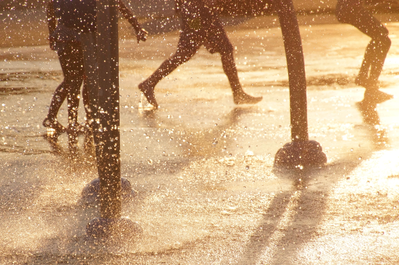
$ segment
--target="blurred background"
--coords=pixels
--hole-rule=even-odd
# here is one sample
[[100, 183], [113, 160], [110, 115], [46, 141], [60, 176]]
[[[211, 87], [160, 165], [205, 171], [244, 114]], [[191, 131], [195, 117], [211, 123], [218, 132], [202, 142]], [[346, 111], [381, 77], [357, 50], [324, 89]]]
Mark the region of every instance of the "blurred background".
[[[47, 36], [48, 32], [45, 17], [45, 10], [46, 0], [0, 0], [0, 17], [3, 26], [0, 30], [0, 47], [7, 47], [44, 45], [47, 44]], [[174, 0], [122, 0], [126, 2], [143, 25], [148, 30], [150, 34], [158, 34], [178, 29], [179, 20], [175, 15], [174, 4]], [[235, 24], [240, 22], [245, 17], [251, 17], [271, 14], [269, 0], [249, 0], [245, 1], [233, 0], [234, 1], [219, 0], [219, 5], [224, 6], [222, 15], [226, 24]], [[298, 13], [302, 14], [315, 13], [321, 14], [332, 13], [336, 4], [336, 0], [294, 0], [294, 4]], [[125, 34], [121, 31], [121, 38], [130, 38], [134, 37], [130, 32]], [[121, 23], [121, 29], [127, 24], [122, 18]]]

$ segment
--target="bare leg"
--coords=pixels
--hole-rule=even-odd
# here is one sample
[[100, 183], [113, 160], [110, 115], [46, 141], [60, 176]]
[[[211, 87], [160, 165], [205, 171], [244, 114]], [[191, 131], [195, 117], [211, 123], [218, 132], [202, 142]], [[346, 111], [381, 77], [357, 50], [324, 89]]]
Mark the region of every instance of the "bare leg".
[[378, 80], [383, 68], [386, 57], [391, 45], [391, 42], [388, 35], [384, 34], [377, 37], [379, 38], [373, 38], [367, 46], [363, 62], [356, 80], [356, 84], [366, 87], [378, 87]]
[[241, 85], [239, 81], [238, 75], [232, 51], [230, 52], [225, 52], [221, 53], [221, 58], [223, 69], [225, 73], [228, 78], [233, 94], [234, 103], [237, 104], [254, 104], [260, 102], [262, 99], [262, 97], [255, 97], [251, 96], [244, 92]]
[[77, 124], [79, 101], [80, 89], [83, 82], [84, 71], [83, 66], [83, 54], [80, 45], [71, 46], [70, 56], [70, 60], [68, 62], [68, 69], [65, 70], [66, 74], [66, 79], [65, 84], [67, 88], [68, 94], [67, 100], [68, 100], [68, 130], [78, 131], [78, 122]]
[[81, 39], [83, 54], [84, 81], [84, 89], [83, 96], [86, 101], [85, 105], [86, 111], [86, 117], [91, 117], [88, 121], [89, 125], [93, 126], [94, 117], [97, 109], [98, 99], [98, 80], [97, 57], [96, 52], [97, 50], [95, 33], [88, 32], [81, 35]]
[[68, 127], [67, 131], [69, 142], [68, 140], [70, 153], [76, 153], [77, 151], [78, 134], [79, 130], [77, 121], [78, 115], [79, 100], [80, 88], [82, 84], [83, 80], [83, 64], [82, 51], [80, 45], [72, 44], [65, 49], [68, 54], [68, 59], [63, 68], [63, 70], [65, 77], [64, 85], [68, 93], [67, 99], [68, 105]]
[[374, 46], [372, 41], [371, 41], [366, 48], [364, 58], [357, 77], [356, 78], [355, 83], [360, 86], [364, 86], [363, 87], [367, 86], [369, 75], [369, 74], [371, 63], [368, 58], [372, 58], [373, 56], [372, 57]]
[[217, 16], [212, 13], [213, 12], [208, 11], [209, 18], [212, 22], [212, 23], [207, 30], [206, 39], [204, 45], [210, 53], [218, 52], [221, 56], [221, 60], [223, 69], [229, 81], [230, 86], [232, 90], [234, 103], [237, 104], [254, 104], [260, 102], [262, 99], [262, 97], [254, 97], [244, 92], [239, 80], [238, 74], [234, 58], [234, 48], [229, 39], [224, 29], [222, 24]]
[[43, 126], [49, 128], [56, 130], [56, 132], [61, 133], [66, 131], [65, 127], [60, 124], [57, 120], [57, 118], [58, 112], [65, 99], [67, 95], [67, 92], [64, 86], [64, 80], [56, 89], [51, 100], [51, 101], [47, 117], [45, 118], [43, 122]]
[[194, 43], [188, 44], [181, 35], [176, 53], [162, 63], [160, 66], [151, 76], [141, 83], [138, 86], [140, 90], [145, 96], [148, 102], [156, 108], [158, 108], [157, 102], [155, 98], [154, 90], [159, 81], [160, 81], [174, 71], [177, 67], [191, 59], [199, 49], [200, 45]]
[[364, 100], [369, 102], [376, 103], [380, 103], [393, 98], [393, 96], [379, 90], [379, 78], [381, 74], [386, 57], [391, 45], [391, 41], [388, 36], [388, 32], [382, 24], [379, 28], [380, 30], [380, 34], [369, 34], [372, 38], [366, 49], [365, 56], [357, 78], [356, 79], [356, 84], [360, 85], [366, 88], [364, 95]]
[[383, 35], [380, 39], [374, 40], [375, 44], [375, 48], [373, 50], [375, 54], [374, 57], [375, 59], [372, 61], [371, 65], [369, 78], [370, 82], [375, 83], [377, 83], [380, 75], [382, 71], [383, 67], [386, 57], [391, 45], [391, 41], [387, 35]]
[[375, 103], [380, 103], [393, 98], [394, 97], [379, 90], [378, 80], [383, 68], [386, 57], [391, 45], [391, 41], [388, 35], [389, 33], [386, 27], [379, 21], [367, 10], [362, 7], [360, 1], [353, 5], [344, 4], [345, 2], [338, 1], [337, 8], [337, 17], [340, 22], [344, 23], [348, 23], [356, 27], [363, 33], [372, 38], [366, 49], [363, 61], [358, 75], [355, 81], [356, 84], [365, 87], [366, 89], [363, 100]]
[[77, 116], [78, 95], [82, 81], [82, 77], [83, 71], [82, 66], [81, 51], [79, 46], [71, 44], [58, 52], [59, 59], [63, 73], [64, 79], [62, 83], [57, 88], [52, 98], [48, 114], [42, 125], [46, 127], [55, 129], [59, 133], [66, 131], [65, 127], [60, 124], [57, 120], [57, 116], [60, 108], [68, 95], [68, 116], [69, 124], [76, 122]]

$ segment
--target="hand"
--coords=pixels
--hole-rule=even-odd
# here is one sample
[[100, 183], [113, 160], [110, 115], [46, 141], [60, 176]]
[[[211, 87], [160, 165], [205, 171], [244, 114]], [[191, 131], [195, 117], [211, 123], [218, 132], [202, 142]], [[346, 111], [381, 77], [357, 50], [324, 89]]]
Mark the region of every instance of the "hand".
[[145, 29], [141, 28], [137, 33], [136, 35], [137, 39], [138, 44], [141, 41], [146, 41], [148, 34], [148, 33]]

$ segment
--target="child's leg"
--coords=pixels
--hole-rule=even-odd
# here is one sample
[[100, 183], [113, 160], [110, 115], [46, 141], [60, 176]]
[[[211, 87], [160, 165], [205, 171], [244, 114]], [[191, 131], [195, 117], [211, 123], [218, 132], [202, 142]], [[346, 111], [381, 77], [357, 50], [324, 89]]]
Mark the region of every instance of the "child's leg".
[[207, 40], [204, 44], [208, 51], [212, 53], [219, 52], [221, 56], [221, 60], [223, 69], [229, 81], [230, 86], [232, 90], [233, 94], [234, 104], [253, 104], [257, 103], [262, 100], [262, 97], [254, 97], [249, 95], [244, 92], [240, 83], [236, 66], [234, 58], [234, 49], [224, 29], [218, 18], [214, 18], [214, 22], [212, 26], [208, 29], [208, 36]]
[[68, 63], [64, 70], [65, 70], [65, 86], [67, 90], [68, 94], [68, 122], [71, 129], [77, 125], [78, 110], [79, 104], [80, 87], [82, 86], [84, 72], [83, 67], [83, 62], [82, 51], [79, 45], [76, 44], [72, 45], [72, 43], [68, 49], [69, 52]]
[[67, 50], [63, 50], [58, 52], [59, 61], [63, 72], [64, 80], [56, 89], [51, 100], [51, 101], [47, 117], [44, 119], [43, 124], [44, 127], [51, 128], [55, 129], [58, 133], [65, 132], [65, 127], [60, 124], [57, 120], [59, 110], [68, 94], [67, 88], [65, 84], [66, 82], [67, 71], [67, 67], [69, 60], [68, 52], [65, 51]]
[[60, 108], [67, 95], [67, 92], [64, 85], [64, 80], [56, 89], [51, 100], [51, 101], [47, 117], [46, 119], [52, 122], [57, 120], [57, 115]]
[[378, 80], [383, 68], [384, 63], [388, 52], [391, 45], [391, 41], [388, 35], [389, 33], [386, 27], [379, 21], [367, 10], [361, 6], [360, 1], [353, 1], [354, 5], [350, 5], [346, 4], [342, 1], [338, 1], [336, 11], [338, 20], [344, 23], [348, 23], [356, 27], [363, 33], [372, 38], [366, 49], [362, 64], [355, 82], [360, 85], [366, 88], [364, 96], [364, 100], [368, 102], [380, 103], [393, 98], [394, 97], [379, 90]]
[[257, 103], [262, 100], [262, 97], [255, 97], [251, 96], [244, 92], [241, 85], [239, 80], [235, 62], [234, 63], [234, 58], [232, 50], [231, 52], [222, 52], [221, 54], [221, 58], [223, 69], [225, 73], [228, 78], [233, 94], [233, 99], [235, 104], [253, 104]]
[[201, 45], [202, 44], [195, 41], [188, 34], [184, 33], [181, 33], [178, 45], [177, 50], [171, 57], [163, 62], [160, 66], [151, 76], [141, 83], [139, 85], [139, 89], [143, 92], [146, 97], [148, 102], [156, 108], [158, 107], [155, 97], [154, 92], [155, 87], [157, 83], [174, 71], [177, 67], [191, 59], [195, 54], [198, 50]]
[[377, 83], [383, 68], [384, 62], [391, 45], [391, 41], [388, 35], [389, 33], [386, 27], [367, 10], [362, 7], [360, 7], [350, 14], [352, 15], [348, 17], [347, 22], [359, 29], [363, 33], [370, 37], [371, 39], [366, 49], [363, 62], [358, 75], [358, 80], [364, 80], [365, 77], [369, 85], [374, 85]]
[[68, 102], [68, 131], [69, 144], [69, 148], [72, 153], [76, 153], [77, 149], [77, 145], [79, 128], [77, 120], [78, 116], [79, 99], [80, 89], [83, 79], [84, 72], [83, 71], [83, 62], [82, 51], [79, 45], [75, 44], [71, 44], [68, 48], [68, 63], [65, 69], [65, 86], [67, 90], [68, 94], [67, 100]]

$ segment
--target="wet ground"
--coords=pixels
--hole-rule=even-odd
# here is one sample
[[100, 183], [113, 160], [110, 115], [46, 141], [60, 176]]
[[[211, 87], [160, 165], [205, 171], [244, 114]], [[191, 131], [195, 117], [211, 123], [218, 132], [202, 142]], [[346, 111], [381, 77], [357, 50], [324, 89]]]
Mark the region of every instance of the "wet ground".
[[[393, 20], [394, 16], [381, 16], [391, 33], [392, 45], [381, 78], [383, 90], [397, 97], [380, 105], [365, 117], [355, 104], [362, 99], [364, 90], [353, 83], [369, 39], [350, 26], [335, 23], [334, 16], [299, 17], [307, 73], [309, 138], [320, 143], [328, 159], [326, 166], [300, 172], [273, 168], [274, 156], [279, 148], [290, 141], [289, 103], [286, 64], [281, 35], [275, 17], [254, 18], [226, 28], [236, 51], [236, 61], [241, 81], [247, 93], [264, 96], [263, 101], [254, 106], [235, 106], [218, 54], [210, 55], [204, 48], [189, 62], [182, 66], [157, 86], [156, 93], [160, 109], [152, 113], [140, 108], [141, 96], [136, 86], [148, 76], [174, 51], [178, 36], [177, 32], [151, 36], [147, 42], [138, 45], [134, 39], [123, 39], [120, 44], [121, 132], [121, 175], [130, 181], [138, 195], [131, 201], [123, 202], [123, 215], [139, 223], [144, 232], [139, 236], [115, 243], [91, 241], [85, 237], [85, 228], [88, 222], [99, 215], [98, 207], [84, 205], [81, 201], [81, 190], [97, 176], [93, 157], [82, 149], [77, 160], [69, 159], [66, 136], [61, 134], [59, 141], [62, 150], [56, 153], [44, 137], [46, 130], [41, 124], [47, 112], [52, 93], [62, 78], [57, 56], [46, 46], [6, 47], [0, 48], [0, 137], [1, 176], [0, 186], [0, 264], [300, 264], [397, 264], [399, 241], [399, 137], [397, 120], [399, 93], [397, 86], [399, 67], [399, 23]], [[66, 105], [60, 111], [59, 119], [66, 125]], [[84, 117], [82, 108], [79, 119], [82, 123]], [[36, 36], [44, 36], [39, 30]]]

